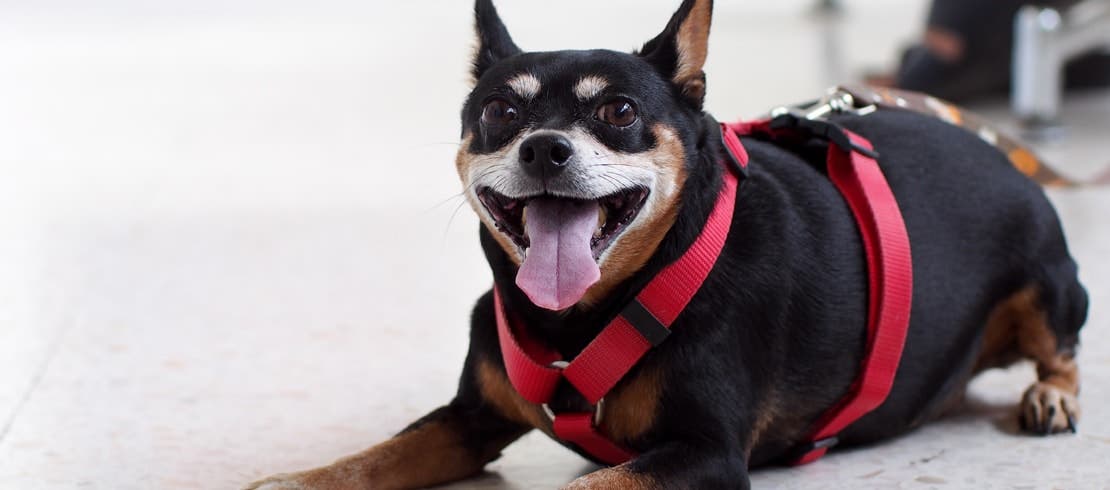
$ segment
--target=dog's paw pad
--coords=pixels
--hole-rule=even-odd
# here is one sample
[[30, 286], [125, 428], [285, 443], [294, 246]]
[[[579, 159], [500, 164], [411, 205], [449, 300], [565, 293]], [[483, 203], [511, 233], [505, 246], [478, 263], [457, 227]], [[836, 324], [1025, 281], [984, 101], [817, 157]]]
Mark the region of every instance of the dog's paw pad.
[[276, 475], [246, 486], [243, 490], [308, 490], [295, 480], [292, 475]]
[[1044, 435], [1054, 434], [1064, 432], [1075, 432], [1080, 413], [1079, 403], [1076, 397], [1051, 384], [1043, 383], [1036, 383], [1027, 390], [1022, 399], [1020, 416], [1022, 428], [1029, 432]]

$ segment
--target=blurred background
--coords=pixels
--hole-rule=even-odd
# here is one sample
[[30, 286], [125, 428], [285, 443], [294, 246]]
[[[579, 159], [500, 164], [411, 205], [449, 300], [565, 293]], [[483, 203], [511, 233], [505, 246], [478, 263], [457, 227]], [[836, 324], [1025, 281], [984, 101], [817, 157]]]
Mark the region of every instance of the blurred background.
[[[463, 201], [453, 164], [472, 42], [469, 0], [406, 2], [247, 0], [146, 1], [0, 0], [0, 489], [231, 489], [268, 474], [320, 465], [378, 442], [451, 397], [466, 348], [468, 309], [492, 281], [476, 240], [478, 222]], [[1103, 306], [1110, 297], [1110, 231], [1104, 230], [1110, 193], [1102, 189], [1053, 191], [1094, 305], [1082, 360], [1086, 415], [1080, 435], [1040, 440], [1015, 435], [1010, 411], [1033, 376], [1027, 365], [977, 381], [972, 404], [952, 418], [875, 449], [840, 453], [808, 468], [759, 471], [756, 488], [928, 487], [944, 484], [987, 488], [993, 481], [1076, 488], [1106, 481], [1105, 458], [1109, 456], [1110, 348]], [[814, 99], [830, 85], [896, 69], [902, 48], [923, 38], [927, 1], [845, 0], [839, 13], [822, 11], [811, 0], [718, 0], [708, 62], [708, 110], [723, 120], [757, 116], [774, 106]], [[501, 0], [498, 6], [517, 43], [526, 50], [585, 48], [635, 49], [662, 29], [679, 1]], [[1069, 93], [1056, 109], [1015, 115], [1006, 92], [972, 98], [971, 104], [1011, 131], [1036, 136], [1038, 150], [1067, 175], [1083, 179], [1110, 163], [1110, 90]], [[483, 478], [453, 488], [554, 488], [592, 467], [535, 433], [509, 449]]]

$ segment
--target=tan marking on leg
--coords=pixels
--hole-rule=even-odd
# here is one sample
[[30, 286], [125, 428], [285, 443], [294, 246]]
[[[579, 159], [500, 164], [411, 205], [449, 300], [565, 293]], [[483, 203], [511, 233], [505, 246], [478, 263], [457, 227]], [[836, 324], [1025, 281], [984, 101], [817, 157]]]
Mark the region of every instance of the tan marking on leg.
[[1036, 361], [1038, 380], [1024, 394], [1021, 401], [1021, 421], [1024, 428], [1032, 432], [1047, 434], [1073, 430], [1080, 413], [1077, 397], [1079, 389], [1079, 377], [1077, 364], [1070, 354], [1059, 352], [1057, 338], [1049, 326], [1046, 315], [1040, 303], [1040, 293], [1036, 288], [1030, 287], [1020, 291], [1001, 303], [995, 309], [989, 319], [985, 334], [982, 351], [975, 370], [1005, 366], [1024, 356]]
[[651, 165], [658, 176], [658, 181], [647, 205], [630, 228], [624, 232], [604, 255], [601, 265], [601, 279], [586, 292], [581, 303], [592, 306], [608, 295], [614, 287], [630, 277], [646, 264], [676, 220], [682, 188], [687, 177], [685, 166], [686, 157], [682, 142], [676, 130], [659, 123], [653, 130], [658, 146], [643, 155], [644, 165]]
[[1034, 290], [1029, 289], [1021, 291], [1001, 302], [994, 308], [988, 318], [984, 333], [984, 337], [974, 372], [978, 373], [984, 370], [999, 367], [1005, 367], [1021, 359], [1021, 353], [1018, 348], [1017, 341], [1018, 330], [1022, 315], [1027, 314], [1027, 305]]
[[664, 488], [648, 475], [634, 472], [626, 464], [615, 467], [599, 470], [581, 477], [562, 488], [564, 490], [647, 490], [659, 489]]
[[662, 393], [662, 371], [656, 367], [650, 367], [643, 370], [635, 377], [620, 387], [607, 397], [601, 425], [604, 432], [616, 441], [628, 442], [640, 437], [654, 426]]
[[1017, 341], [1020, 352], [1036, 361], [1039, 381], [1051, 384], [1073, 395], [1078, 394], [1079, 384], [1077, 363], [1070, 354], [1063, 354], [1058, 351], [1057, 339], [1048, 324], [1045, 313], [1039, 304], [1039, 293], [1031, 288], [1020, 293], [1019, 318]]
[[477, 373], [480, 390], [484, 399], [493, 405], [504, 417], [515, 422], [540, 429], [549, 435], [553, 435], [549, 421], [541, 408], [525, 400], [514, 388], [503, 371], [493, 365], [490, 361], [483, 360], [478, 363]]
[[1037, 365], [1038, 382], [1032, 385], [1025, 393], [1022, 400], [1022, 424], [1027, 430], [1042, 434], [1050, 434], [1076, 430], [1075, 426], [1081, 414], [1079, 403], [1077, 398], [1079, 391], [1079, 375], [1077, 363], [1072, 356], [1058, 352], [1057, 339], [1047, 324], [1044, 313], [1038, 310], [1038, 314], [1027, 317], [1028, 321], [1022, 323], [1018, 335], [1018, 344], [1022, 353], [1034, 359]]
[[975, 371], [1009, 365], [1023, 357], [1032, 359], [1037, 363], [1038, 377], [1043, 382], [1049, 382], [1073, 394], [1078, 394], [1078, 370], [1074, 359], [1068, 354], [1058, 352], [1057, 340], [1048, 323], [1046, 315], [1040, 304], [1040, 293], [1035, 287], [1028, 287], [1014, 294], [995, 307], [988, 319], [982, 348]]
[[340, 460], [328, 466], [295, 474], [275, 476], [249, 486], [247, 490], [362, 490], [371, 488], [377, 490], [419, 488], [459, 480], [479, 472], [486, 463], [494, 459], [507, 442], [490, 441], [484, 453], [477, 453], [462, 444], [458, 434], [445, 423], [433, 421], [406, 432], [363, 452]]

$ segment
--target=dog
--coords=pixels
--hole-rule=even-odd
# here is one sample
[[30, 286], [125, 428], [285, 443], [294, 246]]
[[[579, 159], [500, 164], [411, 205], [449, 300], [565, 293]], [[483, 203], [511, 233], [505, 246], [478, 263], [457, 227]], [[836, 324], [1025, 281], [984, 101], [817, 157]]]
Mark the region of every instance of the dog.
[[[454, 399], [378, 446], [319, 469], [272, 477], [247, 487], [256, 490], [341, 490], [425, 487], [475, 476], [510, 443], [536, 428], [591, 459], [609, 461], [565, 440], [551, 422], [556, 413], [593, 410], [598, 434], [630, 454], [631, 460], [600, 469], [568, 484], [570, 489], [749, 488], [749, 468], [789, 460], [812, 433], [814, 423], [852, 389], [866, 354], [869, 290], [867, 255], [851, 211], [824, 171], [812, 164], [814, 149], [790, 148], [758, 138], [744, 137], [748, 174], [736, 191], [729, 233], [711, 271], [672, 325], [665, 341], [649, 350], [595, 407], [563, 382], [545, 405], [525, 399], [507, 374], [502, 316], [510, 317], [531, 342], [570, 360], [584, 350], [640, 290], [693, 246], [711, 217], [730, 171], [719, 125], [702, 110], [707, 87], [704, 70], [712, 12], [712, 0], [685, 0], [663, 32], [634, 53], [592, 51], [523, 52], [512, 40], [490, 0], [476, 0], [477, 48], [473, 61], [474, 85], [461, 111], [462, 139], [456, 162], [466, 197], [481, 220], [480, 239], [496, 285], [473, 308], [469, 351]], [[937, 417], [960, 400], [969, 380], [981, 371], [1027, 359], [1036, 363], [1038, 377], [1020, 401], [1020, 420], [1027, 431], [1045, 435], [1073, 430], [1080, 415], [1075, 351], [1089, 304], [1056, 214], [1040, 186], [1017, 171], [1004, 154], [978, 136], [940, 120], [905, 111], [883, 110], [867, 115], [842, 115], [836, 123], [872, 141], [883, 174], [899, 204], [913, 257], [912, 313], [897, 374], [885, 402], [837, 434], [841, 446], [864, 444], [897, 436]]]

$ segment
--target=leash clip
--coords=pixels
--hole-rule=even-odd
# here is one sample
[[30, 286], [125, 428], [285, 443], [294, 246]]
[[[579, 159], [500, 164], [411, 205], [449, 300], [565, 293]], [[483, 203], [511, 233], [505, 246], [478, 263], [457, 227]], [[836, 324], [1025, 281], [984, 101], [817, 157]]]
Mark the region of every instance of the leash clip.
[[772, 118], [789, 113], [811, 120], [827, 120], [830, 115], [847, 115], [866, 116], [876, 111], [879, 107], [874, 103], [867, 104], [861, 103], [848, 91], [840, 87], [833, 87], [828, 90], [826, 95], [812, 104], [794, 107], [780, 107], [771, 111]]
[[855, 144], [844, 129], [828, 119], [833, 115], [848, 115], [865, 116], [877, 111], [877, 106], [873, 104], [860, 105], [850, 93], [840, 88], [832, 88], [827, 95], [813, 104], [793, 107], [779, 107], [771, 111], [770, 129], [794, 129], [829, 142], [847, 151], [856, 152], [876, 160], [880, 157], [876, 151]]

